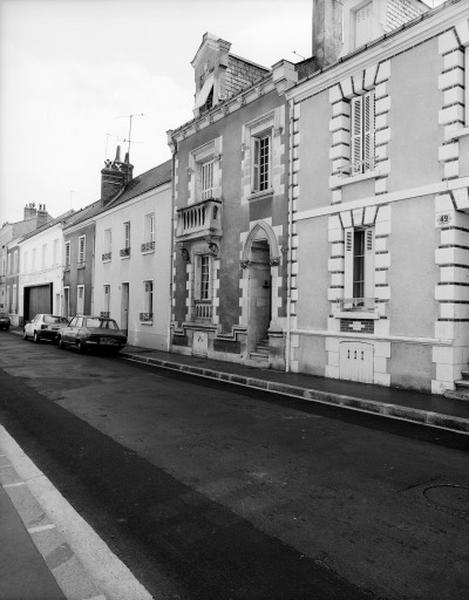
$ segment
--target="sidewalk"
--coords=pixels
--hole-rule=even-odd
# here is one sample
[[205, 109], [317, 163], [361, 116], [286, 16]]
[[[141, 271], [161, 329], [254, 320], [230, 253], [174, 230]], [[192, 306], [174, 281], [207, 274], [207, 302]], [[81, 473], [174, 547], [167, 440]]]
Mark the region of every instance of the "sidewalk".
[[370, 413], [384, 417], [403, 420], [464, 434], [469, 434], [469, 402], [451, 399], [426, 393], [415, 392], [375, 385], [351, 382], [310, 375], [284, 372], [267, 369], [245, 366], [240, 364], [172, 353], [127, 345], [119, 355], [124, 359], [133, 362], [186, 373], [192, 375], [286, 396], [310, 402], [315, 402], [347, 409]]

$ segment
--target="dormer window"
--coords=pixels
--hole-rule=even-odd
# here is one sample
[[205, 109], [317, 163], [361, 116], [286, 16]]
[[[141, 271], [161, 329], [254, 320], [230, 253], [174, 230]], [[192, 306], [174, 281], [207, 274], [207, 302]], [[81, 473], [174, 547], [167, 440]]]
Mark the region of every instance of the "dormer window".
[[364, 45], [372, 39], [373, 35], [372, 12], [373, 14], [373, 3], [370, 1], [354, 10], [352, 18], [353, 22], [354, 48], [357, 48]]

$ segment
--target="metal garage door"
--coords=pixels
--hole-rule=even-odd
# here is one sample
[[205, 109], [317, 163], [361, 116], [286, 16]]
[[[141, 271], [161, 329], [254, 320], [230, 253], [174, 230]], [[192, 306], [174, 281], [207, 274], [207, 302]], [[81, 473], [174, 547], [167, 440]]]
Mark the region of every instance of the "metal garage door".
[[43, 285], [25, 288], [24, 293], [24, 316], [26, 320], [30, 320], [38, 313], [52, 313], [52, 284]]

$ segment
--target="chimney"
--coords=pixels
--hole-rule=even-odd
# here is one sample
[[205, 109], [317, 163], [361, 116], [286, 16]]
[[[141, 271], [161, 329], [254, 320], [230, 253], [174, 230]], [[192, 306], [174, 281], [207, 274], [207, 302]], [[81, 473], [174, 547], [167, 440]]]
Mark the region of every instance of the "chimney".
[[46, 205], [44, 204], [39, 204], [39, 206], [37, 212], [37, 227], [38, 227], [48, 222], [51, 218], [46, 209]]
[[126, 152], [125, 161], [121, 163], [120, 152], [120, 146], [117, 146], [115, 159], [113, 161], [109, 160], [105, 160], [105, 166], [101, 172], [101, 201], [103, 205], [108, 204], [125, 186], [133, 177], [133, 165], [130, 164], [129, 159], [129, 154]]
[[337, 61], [341, 51], [343, 42], [342, 35], [343, 2], [338, 0], [313, 0], [312, 35], [312, 55], [315, 60], [315, 64], [316, 68], [321, 69]]
[[29, 203], [25, 205], [24, 210], [24, 221], [29, 220], [35, 218], [37, 214], [37, 209], [36, 211], [35, 203]]

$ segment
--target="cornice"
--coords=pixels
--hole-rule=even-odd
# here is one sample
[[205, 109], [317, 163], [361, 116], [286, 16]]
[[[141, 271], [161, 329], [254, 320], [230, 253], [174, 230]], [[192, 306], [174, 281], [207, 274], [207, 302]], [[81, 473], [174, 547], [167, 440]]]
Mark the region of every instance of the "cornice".
[[444, 32], [455, 26], [459, 19], [469, 18], [469, 4], [464, 0], [456, 4], [437, 9], [434, 14], [428, 16], [424, 14], [420, 21], [407, 25], [404, 29], [395, 31], [374, 42], [367, 48], [347, 56], [327, 69], [298, 84], [286, 92], [286, 99], [299, 102], [328, 89], [343, 79], [358, 71], [363, 70], [371, 66], [384, 61]]

